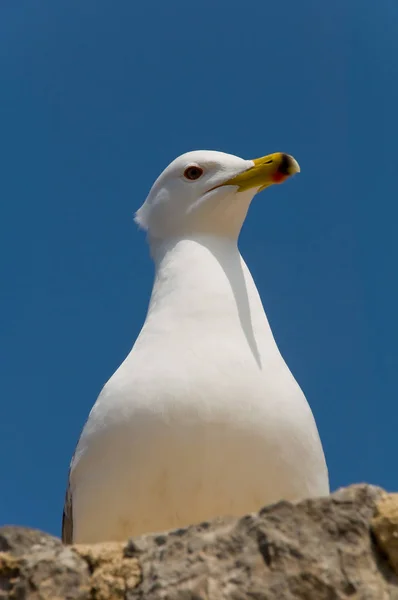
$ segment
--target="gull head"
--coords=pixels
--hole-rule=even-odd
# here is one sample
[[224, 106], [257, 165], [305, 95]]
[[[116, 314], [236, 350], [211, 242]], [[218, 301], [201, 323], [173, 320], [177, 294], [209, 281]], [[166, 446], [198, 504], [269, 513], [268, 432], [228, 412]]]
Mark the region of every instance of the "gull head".
[[248, 160], [222, 152], [201, 150], [189, 152], [178, 157], [163, 171], [153, 185], [144, 203], [136, 213], [135, 220], [143, 229], [147, 230], [150, 238], [162, 240], [173, 237], [181, 237], [199, 234], [209, 234], [237, 238], [244, 221], [251, 202], [255, 194], [274, 184], [279, 184], [300, 171], [297, 161], [290, 155], [279, 152], [256, 159]]

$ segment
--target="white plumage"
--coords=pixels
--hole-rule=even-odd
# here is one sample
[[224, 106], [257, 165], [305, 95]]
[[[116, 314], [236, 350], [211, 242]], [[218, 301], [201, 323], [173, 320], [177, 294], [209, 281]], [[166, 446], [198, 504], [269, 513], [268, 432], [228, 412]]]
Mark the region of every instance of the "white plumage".
[[131, 352], [103, 389], [88, 418], [72, 461], [64, 516], [63, 537], [65, 542], [94, 542], [106, 540], [122, 540], [133, 535], [179, 527], [220, 515], [241, 515], [281, 499], [296, 500], [310, 496], [326, 495], [329, 491], [327, 469], [316, 426], [308, 403], [281, 356], [273, 337], [255, 284], [237, 246], [237, 239], [251, 201], [257, 191], [285, 179], [300, 169], [292, 157], [279, 153], [251, 161], [218, 152], [198, 151], [179, 156], [159, 177], [135, 219], [147, 230], [156, 269], [155, 280], [146, 321]]

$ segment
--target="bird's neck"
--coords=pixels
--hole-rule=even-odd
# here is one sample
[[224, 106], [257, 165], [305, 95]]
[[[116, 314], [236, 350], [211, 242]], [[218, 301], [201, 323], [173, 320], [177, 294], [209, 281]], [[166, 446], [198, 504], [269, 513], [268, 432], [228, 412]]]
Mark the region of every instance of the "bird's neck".
[[152, 334], [172, 335], [176, 328], [183, 327], [192, 332], [198, 332], [198, 328], [204, 328], [213, 335], [228, 336], [239, 330], [252, 343], [256, 332], [267, 335], [271, 334], [258, 292], [248, 269], [239, 252], [236, 240], [211, 236], [200, 236], [187, 239], [176, 239], [151, 247], [156, 267], [155, 280], [147, 317], [146, 326]]
[[[240, 255], [236, 240], [206, 235], [170, 240], [151, 247], [155, 263], [155, 279], [149, 312], [160, 307], [164, 309], [167, 304], [180, 314], [192, 314], [206, 312], [215, 313], [225, 308], [225, 301], [228, 296], [232, 298], [234, 282], [230, 281], [230, 271], [237, 271], [242, 275], [242, 266], [243, 260]], [[244, 285], [243, 278], [239, 284]]]

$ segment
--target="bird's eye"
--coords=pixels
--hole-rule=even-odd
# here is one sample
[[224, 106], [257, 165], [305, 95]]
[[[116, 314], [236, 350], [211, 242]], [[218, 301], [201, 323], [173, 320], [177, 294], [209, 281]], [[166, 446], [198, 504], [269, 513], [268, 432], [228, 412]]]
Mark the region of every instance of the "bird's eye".
[[184, 173], [184, 177], [189, 180], [196, 180], [200, 178], [203, 173], [203, 169], [197, 166], [190, 166], [185, 169]]

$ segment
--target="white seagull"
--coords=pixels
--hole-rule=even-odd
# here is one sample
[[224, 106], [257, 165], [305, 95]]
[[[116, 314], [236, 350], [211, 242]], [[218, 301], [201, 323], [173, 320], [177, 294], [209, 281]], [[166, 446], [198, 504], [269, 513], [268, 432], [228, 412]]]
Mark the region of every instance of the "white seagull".
[[275, 183], [280, 183], [300, 170], [295, 158], [281, 152], [250, 160], [215, 151], [193, 151], [175, 159], [158, 178], [135, 218], [146, 231], [156, 268], [155, 279], [146, 320], [132, 350], [102, 390], [89, 415], [71, 463], [63, 517], [62, 536], [64, 543], [89, 543], [124, 540], [134, 535], [177, 528], [219, 516], [242, 515], [283, 499], [292, 501], [329, 494], [328, 472], [315, 421], [305, 397], [278, 350], [252, 276], [237, 247], [238, 237], [254, 194]]

